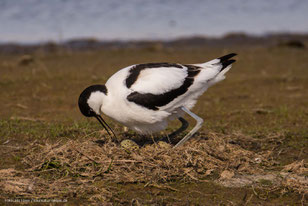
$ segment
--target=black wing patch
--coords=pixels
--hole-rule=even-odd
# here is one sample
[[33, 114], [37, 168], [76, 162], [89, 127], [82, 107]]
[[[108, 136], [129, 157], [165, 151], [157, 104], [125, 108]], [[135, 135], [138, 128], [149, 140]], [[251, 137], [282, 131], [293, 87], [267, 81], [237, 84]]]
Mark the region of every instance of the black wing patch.
[[220, 61], [220, 64], [222, 64], [222, 68], [221, 71], [223, 71], [226, 67], [235, 62], [235, 61], [234, 59], [230, 59], [238, 54], [234, 53], [230, 53], [230, 54], [223, 56], [217, 59], [221, 60]]
[[185, 93], [188, 89], [193, 83], [194, 82], [194, 78], [200, 71], [200, 67], [195, 66], [191, 65], [183, 65], [188, 68], [188, 74], [183, 83], [181, 86], [168, 92], [161, 94], [156, 94], [146, 93], [142, 94], [138, 92], [133, 92], [127, 97], [128, 101], [130, 101], [147, 108], [152, 110], [156, 110], [160, 109], [157, 107], [165, 106], [179, 96]]
[[163, 67], [174, 67], [182, 69], [183, 68], [181, 65], [173, 63], [149, 63], [145, 64], [139, 64], [134, 66], [129, 70], [129, 74], [126, 80], [126, 84], [127, 88], [129, 88], [135, 83], [138, 78], [139, 75], [142, 70], [147, 69]]

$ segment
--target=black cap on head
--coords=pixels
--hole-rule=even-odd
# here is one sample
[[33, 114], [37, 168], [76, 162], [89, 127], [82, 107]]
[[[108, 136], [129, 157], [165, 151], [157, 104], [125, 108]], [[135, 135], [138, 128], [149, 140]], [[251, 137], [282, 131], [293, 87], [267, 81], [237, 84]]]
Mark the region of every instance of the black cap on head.
[[99, 91], [104, 92], [102, 93], [107, 94], [107, 89], [105, 85], [93, 85], [88, 87], [80, 94], [78, 102], [79, 108], [82, 114], [87, 117], [91, 117], [96, 116], [96, 114], [89, 106], [87, 102], [92, 92]]

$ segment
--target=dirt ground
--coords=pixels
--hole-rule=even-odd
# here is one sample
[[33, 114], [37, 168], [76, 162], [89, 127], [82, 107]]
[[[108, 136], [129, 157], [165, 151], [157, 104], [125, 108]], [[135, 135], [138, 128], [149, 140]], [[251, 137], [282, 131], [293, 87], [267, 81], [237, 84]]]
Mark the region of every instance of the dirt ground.
[[[162, 47], [109, 49], [83, 52], [60, 50], [49, 52], [39, 50], [26, 54], [0, 54], [0, 61], [0, 135], [0, 197], [2, 203], [60, 204], [71, 205], [79, 203], [87, 204], [144, 205], [306, 205], [308, 198], [308, 149], [308, 53], [306, 49], [258, 46], [248, 47], [233, 47], [227, 49], [217, 48], [166, 48]], [[193, 111], [204, 119], [204, 124], [199, 133], [181, 148], [172, 151], [171, 144], [157, 140], [179, 127], [179, 122], [172, 122], [167, 130], [152, 137], [143, 137], [131, 131], [127, 131], [120, 125], [105, 116], [107, 121], [119, 138], [116, 142], [106, 134], [96, 120], [83, 117], [80, 113], [77, 104], [80, 92], [86, 87], [92, 84], [102, 84], [117, 70], [131, 64], [153, 62], [201, 63], [231, 52], [238, 52], [237, 60], [224, 81], [210, 88], [199, 100]], [[140, 145], [123, 148], [118, 142], [126, 139], [132, 139]], [[192, 129], [194, 120], [188, 117]]]

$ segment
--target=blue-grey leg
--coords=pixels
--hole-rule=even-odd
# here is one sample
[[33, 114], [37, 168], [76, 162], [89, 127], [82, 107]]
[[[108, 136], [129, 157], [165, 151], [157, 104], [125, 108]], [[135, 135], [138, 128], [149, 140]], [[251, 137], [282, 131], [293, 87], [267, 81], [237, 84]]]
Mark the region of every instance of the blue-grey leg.
[[198, 116], [197, 115], [193, 113], [185, 107], [181, 107], [182, 110], [188, 114], [197, 121], [197, 122], [194, 128], [182, 139], [172, 148], [176, 148], [182, 145], [189, 139], [201, 128], [203, 121], [203, 119]]

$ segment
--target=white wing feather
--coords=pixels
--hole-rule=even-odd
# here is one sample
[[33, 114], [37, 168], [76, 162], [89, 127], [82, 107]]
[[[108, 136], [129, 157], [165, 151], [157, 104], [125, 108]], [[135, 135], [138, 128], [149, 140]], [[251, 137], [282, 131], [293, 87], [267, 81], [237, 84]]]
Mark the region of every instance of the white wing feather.
[[142, 71], [141, 71], [136, 82], [131, 86], [131, 89], [140, 93], [162, 94], [163, 93], [170, 91], [179, 87], [183, 84], [184, 81], [187, 76], [187, 70], [186, 68], [180, 69], [182, 68], [170, 67], [158, 67], [160, 68], [156, 68], [146, 69]]

